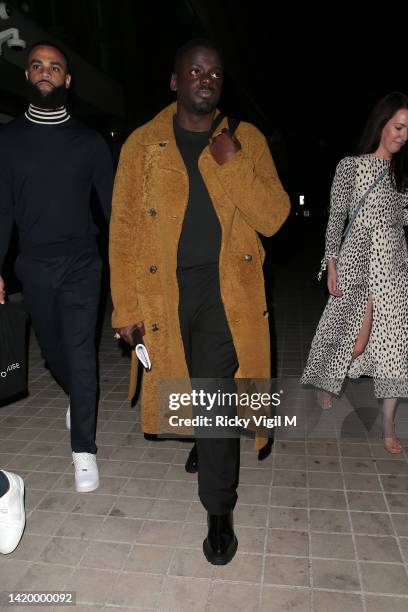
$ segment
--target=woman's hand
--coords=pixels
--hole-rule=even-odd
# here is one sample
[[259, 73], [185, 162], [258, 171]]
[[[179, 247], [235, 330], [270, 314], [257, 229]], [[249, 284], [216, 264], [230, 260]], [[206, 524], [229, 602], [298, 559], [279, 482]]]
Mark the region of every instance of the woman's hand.
[[327, 265], [327, 287], [330, 295], [337, 297], [342, 297], [343, 293], [340, 290], [337, 285], [337, 278], [336, 259], [333, 258], [328, 260]]

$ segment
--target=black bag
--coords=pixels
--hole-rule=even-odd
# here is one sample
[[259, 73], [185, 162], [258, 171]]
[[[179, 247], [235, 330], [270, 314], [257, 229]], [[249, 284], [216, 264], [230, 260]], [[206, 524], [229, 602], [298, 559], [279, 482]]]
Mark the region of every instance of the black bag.
[[17, 305], [10, 302], [0, 306], [0, 404], [18, 395], [23, 394], [27, 389], [27, 366], [26, 343], [26, 313]]

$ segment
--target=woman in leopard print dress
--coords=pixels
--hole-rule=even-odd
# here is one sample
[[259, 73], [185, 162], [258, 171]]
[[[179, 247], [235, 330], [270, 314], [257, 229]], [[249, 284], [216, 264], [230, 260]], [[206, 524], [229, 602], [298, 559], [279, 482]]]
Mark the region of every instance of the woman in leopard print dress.
[[[375, 397], [383, 398], [384, 445], [389, 452], [398, 453], [403, 450], [394, 430], [394, 416], [398, 397], [408, 397], [408, 255], [403, 225], [408, 225], [408, 144], [408, 97], [395, 91], [379, 101], [369, 120], [361, 141], [360, 155], [342, 159], [337, 167], [331, 191], [331, 208], [326, 234], [325, 260], [327, 264], [329, 299], [319, 323], [301, 381], [323, 390], [318, 393], [319, 401], [323, 408], [331, 407], [331, 394], [339, 394], [346, 375], [353, 378], [363, 375], [373, 376]], [[382, 177], [367, 196], [340, 248], [342, 234], [347, 216], [352, 217], [361, 199], [370, 187], [382, 174]]]

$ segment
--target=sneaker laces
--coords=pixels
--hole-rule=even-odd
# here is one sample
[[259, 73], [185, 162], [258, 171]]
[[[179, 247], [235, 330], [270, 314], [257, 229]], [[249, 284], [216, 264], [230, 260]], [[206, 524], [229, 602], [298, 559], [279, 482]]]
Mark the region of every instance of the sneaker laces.
[[88, 471], [90, 468], [95, 467], [96, 461], [93, 454], [88, 453], [78, 453], [73, 456], [73, 463], [76, 469], [82, 471]]

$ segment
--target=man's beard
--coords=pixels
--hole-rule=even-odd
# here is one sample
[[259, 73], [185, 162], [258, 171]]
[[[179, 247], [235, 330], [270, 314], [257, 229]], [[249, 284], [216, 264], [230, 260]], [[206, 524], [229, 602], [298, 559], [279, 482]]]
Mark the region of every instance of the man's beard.
[[54, 87], [47, 92], [43, 92], [29, 80], [27, 80], [25, 89], [26, 91], [26, 97], [30, 104], [43, 109], [55, 109], [65, 105], [66, 104], [68, 91], [64, 84], [60, 86]]
[[194, 103], [194, 111], [199, 114], [208, 114], [213, 112], [216, 108], [216, 103], [212, 101], [208, 100], [201, 100], [201, 101]]

